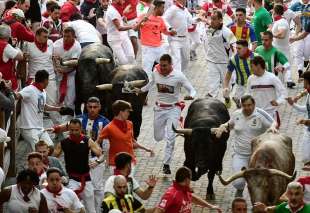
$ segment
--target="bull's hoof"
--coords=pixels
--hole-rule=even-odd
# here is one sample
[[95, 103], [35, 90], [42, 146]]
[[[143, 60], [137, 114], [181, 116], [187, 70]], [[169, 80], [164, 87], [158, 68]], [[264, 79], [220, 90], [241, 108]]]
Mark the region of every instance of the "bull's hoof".
[[216, 199], [215, 194], [207, 194], [206, 196], [206, 200], [210, 201], [211, 200], [215, 200]]

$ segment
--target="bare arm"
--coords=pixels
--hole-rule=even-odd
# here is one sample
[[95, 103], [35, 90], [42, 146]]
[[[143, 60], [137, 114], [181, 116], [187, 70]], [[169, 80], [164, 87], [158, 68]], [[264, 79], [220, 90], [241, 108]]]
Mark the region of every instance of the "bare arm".
[[232, 72], [228, 71], [227, 71], [225, 75], [223, 86], [224, 88], [228, 88], [229, 87], [229, 83], [231, 79], [232, 75]]
[[61, 107], [52, 106], [47, 104], [45, 104], [44, 109], [46, 111], [54, 111], [59, 112]]
[[54, 151], [53, 155], [58, 158], [59, 158], [62, 153], [62, 150], [61, 143], [58, 143], [55, 148]]
[[92, 152], [94, 152], [97, 157], [100, 157], [102, 154], [102, 150], [99, 146], [97, 142], [96, 144], [92, 139], [89, 139], [89, 146]]
[[116, 28], [120, 31], [126, 31], [132, 29], [132, 26], [121, 26], [121, 25], [118, 19], [115, 19], [112, 21]]
[[156, 185], [158, 178], [154, 175], [150, 175], [147, 181], [146, 182], [148, 186], [146, 189], [142, 189], [140, 186], [136, 191], [135, 189], [135, 193], [142, 199], [145, 200], [149, 199], [152, 193], [154, 188]]
[[204, 207], [210, 208], [211, 209], [215, 209], [219, 212], [221, 212], [221, 209], [217, 206], [215, 206], [207, 202], [198, 196], [194, 194], [192, 194], [192, 202], [197, 205]]

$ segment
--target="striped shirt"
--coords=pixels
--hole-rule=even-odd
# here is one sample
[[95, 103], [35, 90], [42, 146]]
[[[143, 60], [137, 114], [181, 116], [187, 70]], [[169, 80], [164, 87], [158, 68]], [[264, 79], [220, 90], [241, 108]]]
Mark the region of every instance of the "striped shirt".
[[131, 195], [127, 194], [122, 198], [117, 197], [111, 194], [103, 200], [102, 205], [102, 209], [101, 207], [102, 213], [107, 213], [111, 210], [113, 209], [117, 209], [121, 211], [122, 212], [132, 213], [137, 212], [144, 210], [143, 204]]
[[252, 25], [248, 22], [246, 22], [246, 24], [242, 27], [237, 26], [237, 23], [231, 23], [228, 27], [234, 34], [238, 41], [242, 39], [252, 43], [257, 41], [254, 29]]
[[256, 54], [251, 51], [250, 52], [249, 57], [245, 58], [239, 58], [241, 57], [237, 54], [236, 54], [230, 58], [232, 59], [230, 59], [227, 67], [229, 72], [237, 71], [236, 72], [236, 83], [239, 85], [245, 86], [247, 84], [247, 80], [249, 76], [253, 73], [251, 69], [250, 62], [250, 61]]

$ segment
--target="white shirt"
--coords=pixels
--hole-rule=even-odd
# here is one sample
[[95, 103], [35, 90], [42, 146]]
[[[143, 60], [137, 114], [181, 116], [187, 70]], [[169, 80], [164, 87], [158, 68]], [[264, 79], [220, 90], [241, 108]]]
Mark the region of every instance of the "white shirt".
[[152, 74], [152, 78], [149, 82], [148, 84], [141, 88], [141, 91], [145, 92], [149, 90], [153, 85], [156, 85], [157, 91], [157, 102], [164, 104], [174, 104], [178, 102], [179, 100], [181, 87], [184, 87], [189, 93], [190, 97], [195, 97], [196, 95], [196, 91], [183, 73], [180, 71], [173, 70], [171, 73], [166, 76], [161, 75], [156, 69], [155, 69]]
[[94, 26], [86, 21], [82, 20], [76, 20], [74, 21], [73, 21], [65, 23], [65, 25], [73, 28], [75, 32], [76, 36], [76, 39], [80, 42], [78, 43], [95, 42], [100, 42], [101, 44], [101, 40], [99, 36], [99, 33]]
[[296, 16], [295, 11], [294, 13], [291, 9], [287, 9], [284, 13], [283, 15], [286, 20], [287, 20], [290, 28], [292, 20], [294, 20]]
[[28, 71], [28, 77], [34, 79], [35, 75], [38, 70], [46, 70], [49, 74], [49, 79], [55, 79], [55, 74], [54, 70], [52, 57], [53, 53], [53, 43], [50, 39], [47, 42], [47, 50], [44, 52], [38, 49], [34, 42], [30, 43], [28, 43], [27, 52], [29, 54]]
[[274, 121], [272, 117], [268, 113], [263, 110], [259, 108], [255, 108], [253, 113], [251, 115], [246, 117], [241, 109], [237, 110], [233, 113], [228, 125], [232, 125], [235, 132], [235, 138], [233, 146], [235, 152], [242, 155], [247, 155], [247, 156], [251, 155], [251, 140], [256, 137], [263, 133], [271, 126]]
[[273, 23], [272, 32], [274, 34], [278, 33], [281, 30], [285, 30], [285, 35], [283, 39], [275, 38], [273, 38], [273, 42], [272, 44], [281, 51], [285, 54], [286, 51], [290, 51], [289, 40], [289, 36], [290, 32], [289, 25], [287, 20], [283, 18], [280, 18], [282, 19], [276, 21]]
[[9, 59], [13, 59], [19, 54], [17, 53], [21, 53], [21, 51], [17, 49], [16, 49], [9, 44], [8, 43], [4, 49], [2, 57], [3, 62], [5, 62], [5, 63], [9, 61]]
[[207, 38], [205, 43], [206, 57], [207, 61], [209, 61], [215, 63], [226, 64], [227, 62], [228, 64], [230, 47], [237, 41], [236, 38], [231, 30], [225, 26], [224, 26], [220, 29], [216, 30], [212, 28], [208, 28], [206, 32], [206, 34]]
[[[114, 175], [111, 176], [106, 180], [104, 188], [104, 194], [109, 193], [115, 194], [115, 191], [113, 185], [114, 187], [114, 180], [116, 176]], [[140, 186], [139, 184], [134, 177], [129, 177], [133, 180], [131, 181], [133, 182], [127, 181], [128, 189], [128, 193], [131, 194], [131, 193], [136, 191]]]
[[[64, 43], [63, 42], [63, 38], [61, 38], [54, 42], [54, 54], [55, 56], [59, 56], [62, 60], [78, 59], [80, 57], [81, 51], [81, 47], [78, 41], [76, 39], [74, 44], [69, 50], [65, 50], [63, 47]], [[73, 68], [68, 68], [68, 71], [71, 71], [72, 69]], [[72, 74], [74, 74], [73, 72]]]
[[11, 188], [11, 194], [10, 198], [8, 202], [8, 207], [7, 205], [8, 212], [15, 213], [26, 213], [30, 212], [28, 210], [30, 207], [35, 208], [38, 210], [39, 210], [40, 203], [41, 199], [41, 195], [40, 191], [36, 188], [33, 189], [33, 190], [28, 196], [30, 200], [29, 202], [24, 201], [23, 196], [24, 198], [24, 196], [21, 190], [18, 189], [17, 185], [12, 185]]
[[60, 196], [56, 195], [56, 197], [54, 197], [54, 194], [49, 192], [46, 188], [42, 189], [41, 192], [45, 197], [46, 199], [48, 208], [51, 213], [56, 213], [60, 212], [56, 209], [60, 207], [67, 208], [73, 211], [79, 212], [83, 207], [83, 206], [79, 199], [73, 190], [69, 189], [65, 187], [62, 187], [62, 190], [59, 192]]
[[42, 92], [34, 86], [33, 85], [29, 85], [21, 90], [19, 93], [22, 97], [23, 98], [21, 104], [20, 124], [20, 128], [25, 129], [43, 129], [43, 117], [44, 107], [46, 103], [46, 92], [44, 91]]
[[263, 75], [261, 76], [257, 76], [253, 74], [248, 78], [247, 85], [247, 93], [253, 96], [255, 100], [256, 104], [256, 106], [266, 111], [267, 112], [273, 117], [275, 112], [277, 108], [274, 106], [272, 106], [270, 102], [274, 100], [279, 104], [281, 104], [285, 102], [285, 98], [287, 97], [287, 93], [286, 89], [281, 82], [278, 77], [277, 77], [272, 73], [265, 71]]
[[175, 5], [171, 5], [165, 12], [163, 17], [166, 22], [168, 25], [170, 27], [178, 33], [174, 36], [170, 36], [171, 39], [179, 39], [181, 38], [177, 36], [188, 36], [188, 28], [190, 28], [192, 26], [193, 22], [192, 16], [191, 15], [187, 9], [187, 8], [182, 9]]
[[113, 5], [110, 5], [106, 13], [106, 17], [107, 33], [107, 40], [110, 41], [122, 40], [127, 37], [128, 37], [128, 35], [127, 31], [120, 31], [118, 30], [113, 22], [113, 20], [118, 20], [120, 24], [120, 26], [124, 26], [124, 23], [122, 18], [120, 14]]

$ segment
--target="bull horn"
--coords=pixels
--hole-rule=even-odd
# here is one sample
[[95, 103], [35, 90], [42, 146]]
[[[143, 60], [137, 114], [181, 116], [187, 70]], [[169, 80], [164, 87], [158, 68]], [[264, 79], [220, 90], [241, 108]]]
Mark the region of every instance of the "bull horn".
[[104, 58], [97, 58], [95, 59], [96, 63], [96, 64], [100, 64], [109, 63], [110, 61], [110, 59]]
[[239, 178], [245, 177], [244, 176], [245, 171], [243, 171], [245, 170], [241, 171], [237, 173], [225, 180], [223, 179], [221, 175], [217, 174], [221, 183], [224, 185], [228, 185], [229, 184], [233, 181]]
[[134, 81], [130, 81], [126, 83], [128, 84], [132, 87], [139, 87], [144, 85], [146, 81], [147, 80], [132, 80]]
[[63, 66], [74, 67], [78, 65], [78, 59], [70, 59], [72, 60], [62, 61], [61, 59], [60, 64]]
[[102, 85], [97, 85], [96, 88], [100, 90], [112, 90], [113, 85], [111, 84], [100, 84]]
[[187, 135], [191, 135], [192, 133], [192, 129], [188, 128], [180, 129], [176, 129], [174, 125], [172, 123], [172, 130], [176, 133]]
[[293, 172], [295, 173], [291, 176], [284, 172], [276, 169], [269, 169], [270, 174], [272, 175], [276, 175], [284, 177], [289, 180], [291, 181], [295, 179], [296, 175], [296, 172]]

